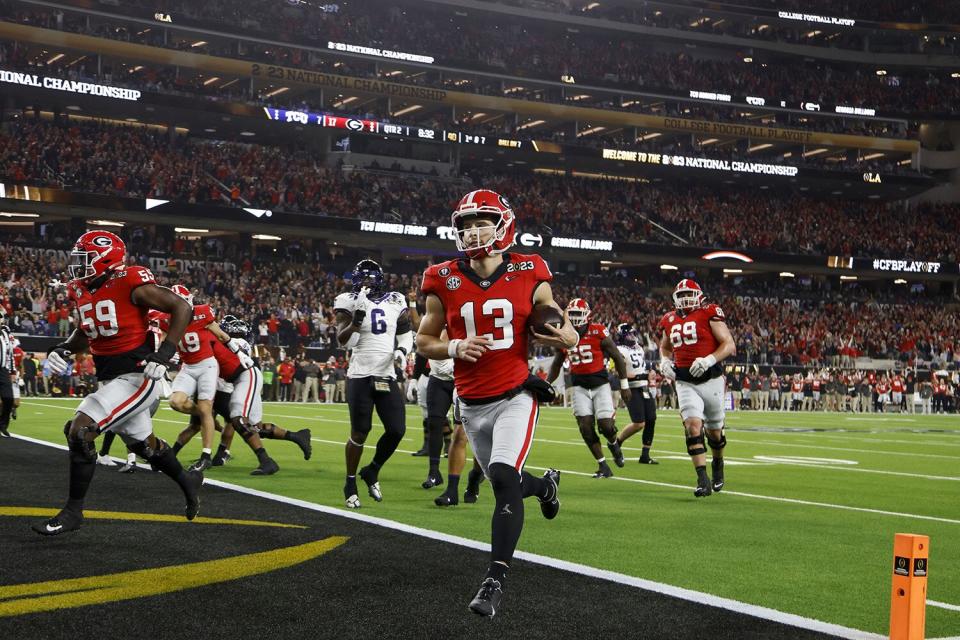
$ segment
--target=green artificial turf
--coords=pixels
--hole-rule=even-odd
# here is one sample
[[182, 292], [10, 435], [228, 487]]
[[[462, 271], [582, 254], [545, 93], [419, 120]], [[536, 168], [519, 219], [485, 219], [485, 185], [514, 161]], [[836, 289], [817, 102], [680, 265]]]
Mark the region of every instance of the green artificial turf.
[[[627, 465], [610, 480], [591, 479], [595, 467], [568, 409], [548, 408], [543, 411], [527, 469], [539, 475], [548, 466], [562, 470], [561, 513], [555, 521], [542, 520], [535, 501], [527, 501], [527, 520], [519, 548], [524, 550], [881, 634], [887, 633], [895, 532], [930, 535], [929, 599], [960, 606], [960, 416], [736, 412], [728, 415], [727, 485], [723, 492], [705, 499], [693, 498], [695, 475], [687, 457], [677, 412], [661, 411], [653, 450], [659, 466], [639, 465], [640, 435], [626, 445]], [[265, 441], [282, 472], [272, 477], [249, 477], [257, 462], [238, 437], [230, 464], [207, 472], [209, 477], [342, 509], [343, 445], [348, 434], [346, 406], [266, 403], [264, 418], [288, 429], [312, 428], [314, 457], [305, 463], [293, 442]], [[380, 475], [384, 501], [376, 504], [361, 489], [362, 513], [481, 541], [489, 540], [491, 491], [485, 482], [478, 504], [439, 509], [432, 500], [443, 488], [421, 489], [428, 461], [408, 455], [421, 446], [420, 408], [408, 405], [408, 434]], [[58, 443], [76, 400], [24, 399], [13, 432]], [[926, 629], [929, 638], [960, 634], [960, 612], [928, 605]], [[165, 407], [155, 416], [155, 432], [172, 442], [186, 420]], [[179, 454], [189, 462], [199, 455], [199, 437]], [[368, 445], [382, 433], [376, 420]], [[119, 439], [111, 454], [123, 457]], [[50, 505], [60, 504], [64, 496], [50, 496]], [[373, 455], [369, 445], [363, 462]]]

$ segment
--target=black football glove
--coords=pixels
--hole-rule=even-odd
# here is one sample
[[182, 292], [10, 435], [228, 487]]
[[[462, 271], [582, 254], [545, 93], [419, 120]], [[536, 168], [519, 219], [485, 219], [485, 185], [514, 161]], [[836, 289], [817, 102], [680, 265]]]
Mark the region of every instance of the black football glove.
[[152, 380], [158, 380], [164, 376], [176, 351], [176, 346], [167, 341], [163, 341], [156, 352], [149, 354], [145, 359], [146, 364], [144, 370], [145, 376]]

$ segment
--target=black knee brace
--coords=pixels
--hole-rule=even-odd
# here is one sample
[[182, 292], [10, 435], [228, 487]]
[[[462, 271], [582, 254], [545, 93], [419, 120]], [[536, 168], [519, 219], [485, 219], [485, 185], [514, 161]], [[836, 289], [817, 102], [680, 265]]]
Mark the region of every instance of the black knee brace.
[[152, 465], [157, 462], [165, 451], [169, 448], [166, 442], [159, 438], [155, 438], [156, 442], [156, 447], [151, 447], [146, 440], [134, 442], [128, 446], [129, 450], [144, 459]]
[[600, 443], [600, 440], [592, 424], [588, 427], [579, 424], [578, 426], [582, 437], [586, 444], [589, 446]]
[[79, 463], [94, 463], [97, 458], [97, 453], [94, 441], [86, 438], [87, 433], [96, 432], [96, 427], [82, 427], [77, 430], [76, 435], [70, 436], [70, 424], [69, 422], [66, 429], [67, 435], [68, 449], [72, 460]]
[[274, 431], [275, 425], [271, 423], [263, 423], [258, 427], [258, 431], [262, 438], [271, 439], [274, 437]]
[[701, 455], [706, 453], [705, 442], [705, 438], [702, 431], [698, 436], [688, 437], [686, 439], [686, 444], [688, 448], [688, 454], [691, 456]]
[[244, 441], [248, 440], [257, 433], [257, 430], [251, 426], [246, 418], [239, 417], [231, 420], [231, 423], [235, 431], [241, 436]]
[[617, 432], [616, 426], [614, 421], [611, 417], [610, 419], [597, 420], [597, 425], [599, 430], [608, 440], [612, 440], [616, 436]]
[[727, 442], [724, 434], [721, 430], [721, 436], [719, 440], [714, 440], [708, 436], [707, 439], [710, 448], [715, 451], [720, 451], [726, 446]]

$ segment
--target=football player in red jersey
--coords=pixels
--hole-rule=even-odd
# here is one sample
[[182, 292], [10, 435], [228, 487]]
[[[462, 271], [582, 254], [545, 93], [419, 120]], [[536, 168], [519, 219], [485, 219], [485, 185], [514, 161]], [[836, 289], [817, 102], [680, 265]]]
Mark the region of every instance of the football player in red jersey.
[[614, 475], [604, 457], [597, 430], [606, 438], [608, 447], [618, 468], [625, 466], [614, 420], [615, 408], [607, 374], [606, 364], [608, 357], [613, 359], [620, 382], [621, 394], [625, 404], [629, 405], [631, 394], [625, 361], [605, 326], [599, 323], [589, 322], [591, 310], [587, 301], [581, 298], [574, 298], [569, 302], [566, 311], [571, 323], [579, 335], [579, 343], [571, 350], [557, 349], [548, 374], [548, 380], [552, 383], [560, 374], [565, 360], [569, 360], [573, 389], [573, 411], [582, 437], [598, 464], [594, 478], [608, 478]]
[[[492, 527], [491, 563], [481, 586], [468, 608], [480, 615], [493, 616], [499, 606], [504, 580], [523, 526], [523, 498], [536, 495], [545, 518], [553, 519], [559, 511], [558, 488], [559, 472], [549, 468], [541, 479], [522, 470], [531, 447], [538, 414], [538, 400], [552, 400], [553, 390], [547, 382], [529, 374], [527, 366], [529, 335], [526, 323], [534, 305], [543, 304], [557, 308], [549, 282], [553, 275], [540, 256], [506, 253], [515, 241], [515, 214], [506, 200], [494, 191], [480, 189], [464, 195], [451, 216], [457, 246], [467, 257], [430, 266], [424, 273], [422, 291], [427, 300], [417, 339], [418, 352], [430, 359], [454, 358], [454, 379], [462, 421], [474, 453], [492, 487], [495, 499]], [[533, 334], [544, 346], [569, 349], [577, 344], [577, 334], [565, 314], [562, 329], [549, 326], [550, 335]], [[439, 337], [446, 326], [449, 341]]]
[[[158, 401], [158, 380], [165, 374], [191, 316], [191, 307], [169, 289], [156, 285], [152, 272], [140, 266], [125, 266], [125, 245], [117, 235], [103, 231], [91, 231], [80, 236], [73, 249], [69, 269], [68, 297], [77, 309], [79, 329], [47, 354], [53, 373], [61, 374], [71, 366], [70, 355], [89, 350], [93, 355], [101, 387], [81, 402], [74, 417], [64, 429], [68, 444], [70, 465], [69, 498], [64, 508], [55, 516], [32, 527], [39, 534], [51, 536], [79, 528], [83, 522], [83, 503], [96, 467], [95, 439], [106, 430], [117, 432], [130, 449], [177, 482], [186, 497], [186, 518], [193, 521], [199, 509], [199, 489], [203, 482], [203, 473], [184, 470], [169, 446], [152, 432], [151, 406]], [[152, 307], [172, 315], [167, 337], [155, 351], [153, 337], [148, 334], [147, 313]]]
[[[241, 361], [240, 354], [247, 355], [250, 347], [245, 338], [250, 334], [249, 324], [229, 314], [218, 324], [222, 330], [239, 344], [241, 350], [236, 355], [220, 342], [213, 343], [213, 352], [219, 366], [220, 375], [213, 405], [214, 412], [228, 422], [222, 429], [221, 443], [212, 461], [213, 466], [221, 466], [232, 458], [229, 451], [234, 434], [238, 432], [257, 457], [258, 466], [250, 475], [272, 475], [281, 468], [268, 454], [262, 443], [262, 439], [288, 440], [298, 445], [307, 461], [312, 456], [311, 429], [303, 429], [295, 432], [284, 429], [275, 424], [262, 422], [262, 372], [251, 359], [251, 367]], [[173, 447], [178, 452], [200, 429], [199, 417], [193, 414], [189, 424], [179, 435]]]
[[[693, 495], [699, 497], [708, 496], [713, 491], [720, 491], [724, 485], [723, 448], [727, 445], [724, 430], [724, 399], [725, 391], [723, 371], [719, 363], [736, 352], [734, 340], [726, 325], [723, 310], [715, 304], [705, 304], [703, 292], [697, 283], [685, 278], [676, 287], [673, 293], [674, 311], [665, 314], [659, 324], [663, 331], [660, 343], [660, 370], [665, 377], [676, 380], [677, 399], [686, 434], [687, 449], [697, 472], [697, 487]], [[712, 450], [713, 483], [706, 471], [706, 452], [703, 427], [706, 431], [706, 441]]]
[[[188, 302], [193, 309], [192, 319], [178, 345], [181, 367], [174, 380], [169, 401], [171, 408], [182, 413], [199, 415], [201, 423], [202, 452], [200, 457], [190, 468], [205, 472], [212, 464], [212, 448], [214, 433], [213, 401], [217, 388], [217, 381], [220, 371], [214, 353], [214, 343], [218, 341], [227, 347], [248, 370], [254, 363], [242, 350], [239, 342], [232, 339], [216, 324], [214, 311], [206, 304], [194, 305], [193, 295], [186, 286], [178, 284], [171, 287], [174, 292]], [[165, 314], [159, 317], [160, 330], [167, 331], [168, 318]]]

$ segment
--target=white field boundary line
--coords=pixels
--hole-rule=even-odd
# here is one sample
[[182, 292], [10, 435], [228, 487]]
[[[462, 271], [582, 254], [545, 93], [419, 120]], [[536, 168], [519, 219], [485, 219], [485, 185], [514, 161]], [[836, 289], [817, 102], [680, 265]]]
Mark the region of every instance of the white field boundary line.
[[[742, 492], [731, 491], [724, 489], [723, 494], [755, 499], [801, 505], [852, 511], [911, 519], [925, 520], [960, 525], [960, 520], [915, 514], [897, 512], [829, 503], [825, 503], [773, 496], [767, 496]], [[692, 491], [690, 486], [671, 483], [615, 476], [604, 480], [605, 482], [616, 481], [628, 482], [668, 488], [680, 489], [686, 491]], [[592, 473], [560, 469], [561, 473], [565, 474], [592, 478]], [[313, 437], [311, 441], [337, 446], [342, 446], [343, 442], [322, 439]], [[527, 468], [544, 471], [548, 468], [527, 465]], [[397, 452], [404, 453], [411, 453], [413, 452], [397, 448]]]
[[[939, 476], [882, 470], [866, 469], [859, 467], [828, 465], [818, 465], [805, 463], [782, 461], [768, 462], [773, 465], [782, 465], [847, 471], [923, 479], [938, 481], [955, 481], [960, 482], [960, 477], [944, 476]], [[581, 446], [582, 443], [551, 440], [535, 437], [533, 441], [569, 446]], [[33, 402], [32, 406], [41, 406], [63, 410], [73, 410], [71, 407]], [[154, 417], [152, 421], [185, 425], [185, 421], [171, 420]], [[316, 438], [311, 439], [315, 441], [327, 444], [343, 444], [333, 441]], [[415, 438], [411, 436], [403, 437], [403, 441], [414, 442]], [[640, 451], [634, 447], [623, 447], [627, 451]], [[310, 419], [335, 422], [319, 418], [299, 418], [304, 419]], [[739, 458], [739, 460], [750, 462], [752, 458]], [[939, 456], [953, 459], [951, 456]], [[406, 451], [397, 449], [402, 452]]]
[[[786, 625], [832, 635], [851, 640], [885, 640], [886, 636], [850, 628], [735, 600], [562, 560], [528, 552], [518, 551], [514, 556], [528, 562], [601, 580], [638, 588], [683, 600], [714, 607]], [[346, 510], [313, 503], [217, 480], [205, 479], [205, 484], [334, 516], [357, 521], [434, 540], [482, 551], [489, 551], [489, 544], [440, 532]], [[35, 444], [66, 450], [66, 446], [12, 433], [15, 438]]]
[[953, 611], [960, 612], [960, 606], [931, 600], [927, 599], [927, 604], [936, 607]]

